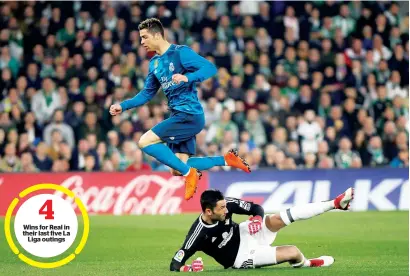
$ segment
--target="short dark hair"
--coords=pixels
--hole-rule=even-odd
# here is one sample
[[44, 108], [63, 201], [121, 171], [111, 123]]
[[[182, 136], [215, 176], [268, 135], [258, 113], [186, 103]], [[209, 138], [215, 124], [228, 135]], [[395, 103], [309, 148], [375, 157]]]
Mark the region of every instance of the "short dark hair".
[[224, 195], [218, 190], [210, 189], [203, 192], [200, 199], [201, 206], [203, 213], [208, 208], [212, 210], [216, 207], [218, 201], [222, 200], [224, 199]]
[[158, 33], [160, 33], [163, 38], [164, 36], [164, 29], [162, 24], [160, 20], [156, 18], [150, 18], [141, 22], [138, 27], [139, 30], [146, 29], [151, 33], [153, 34]]

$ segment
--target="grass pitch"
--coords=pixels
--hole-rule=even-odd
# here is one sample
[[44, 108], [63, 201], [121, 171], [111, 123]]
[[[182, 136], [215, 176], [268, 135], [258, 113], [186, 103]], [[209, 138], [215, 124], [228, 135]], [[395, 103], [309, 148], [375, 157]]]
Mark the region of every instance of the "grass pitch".
[[[279, 245], [293, 244], [298, 246], [308, 258], [324, 255], [334, 256], [336, 260], [333, 266], [325, 268], [316, 268], [294, 269], [287, 264], [259, 269], [249, 270], [225, 270], [212, 259], [201, 252], [197, 252], [191, 259], [201, 256], [204, 261], [204, 275], [344, 275], [373, 275], [409, 275], [409, 220], [408, 212], [332, 212], [306, 221], [296, 222], [279, 233], [274, 244]], [[107, 275], [176, 275], [169, 271], [169, 265], [175, 251], [179, 249], [190, 226], [197, 215], [157, 216], [90, 216], [90, 235], [84, 250], [70, 263], [57, 269], [38, 269], [25, 264], [14, 255], [6, 243], [4, 235], [4, 218], [0, 219], [2, 232], [0, 240], [0, 275]], [[238, 222], [243, 221], [247, 217], [234, 215], [234, 219]], [[79, 244], [77, 239], [72, 248]], [[81, 227], [78, 236], [83, 232]]]

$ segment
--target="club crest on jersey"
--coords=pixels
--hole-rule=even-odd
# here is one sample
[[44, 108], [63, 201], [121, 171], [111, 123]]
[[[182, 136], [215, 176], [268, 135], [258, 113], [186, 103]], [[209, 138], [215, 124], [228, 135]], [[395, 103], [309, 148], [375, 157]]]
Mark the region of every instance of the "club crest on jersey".
[[169, 66], [169, 71], [173, 72], [175, 68], [174, 69], [174, 65], [172, 61]]
[[183, 259], [185, 254], [183, 250], [179, 250], [174, 257], [174, 261], [175, 260], [179, 262], [181, 262]]
[[159, 63], [157, 58], [154, 62], [154, 68], [157, 68]]

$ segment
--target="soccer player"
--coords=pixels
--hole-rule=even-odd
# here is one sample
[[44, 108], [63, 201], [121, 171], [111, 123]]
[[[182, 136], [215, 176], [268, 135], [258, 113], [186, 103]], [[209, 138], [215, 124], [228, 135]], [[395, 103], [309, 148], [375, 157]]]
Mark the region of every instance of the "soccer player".
[[195, 137], [203, 128], [205, 124], [204, 112], [197, 96], [196, 83], [201, 82], [215, 75], [217, 71], [215, 66], [210, 62], [196, 53], [187, 46], [171, 44], [164, 38], [164, 29], [159, 19], [151, 18], [140, 23], [139, 28], [142, 46], [148, 51], [155, 51], [156, 55], [150, 60], [148, 75], [145, 82], [144, 89], [131, 99], [126, 100], [119, 104], [113, 104], [110, 108], [110, 114], [114, 116], [126, 110], [140, 106], [152, 99], [160, 87], [166, 96], [171, 113], [169, 118], [158, 124], [141, 136], [138, 144], [142, 151], [170, 167], [173, 175], [185, 175], [185, 199], [187, 200], [193, 197], [197, 187], [197, 183], [201, 175], [200, 170], [206, 170], [216, 166], [230, 166], [250, 173], [250, 166], [238, 155], [236, 150], [231, 150], [223, 156], [207, 157], [189, 157], [196, 154], [196, 142]]
[[[271, 246], [279, 230], [296, 221], [308, 219], [334, 209], [348, 210], [353, 197], [354, 188], [349, 188], [344, 193], [329, 201], [312, 203], [305, 205], [290, 208], [277, 214], [265, 215], [262, 207], [253, 203], [234, 198], [225, 198], [221, 192], [216, 190], [207, 190], [202, 193], [200, 201], [203, 213], [194, 221], [182, 246], [172, 259], [170, 266], [171, 271], [194, 272], [203, 270], [203, 262], [200, 258], [193, 261], [191, 265], [184, 264], [196, 251], [202, 251], [213, 258], [225, 268], [256, 268], [288, 262], [295, 268], [306, 267], [318, 267], [329, 266], [334, 263], [334, 258], [330, 256], [323, 256], [308, 260], [295, 245], [279, 246]], [[243, 214], [253, 216], [248, 220], [237, 225], [232, 219], [232, 214]]]

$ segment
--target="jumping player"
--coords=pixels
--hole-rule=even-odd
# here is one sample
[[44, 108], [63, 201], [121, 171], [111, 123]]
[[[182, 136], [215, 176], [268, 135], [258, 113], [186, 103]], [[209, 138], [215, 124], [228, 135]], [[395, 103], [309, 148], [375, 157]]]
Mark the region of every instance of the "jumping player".
[[[170, 266], [171, 271], [192, 272], [203, 271], [203, 263], [201, 258], [194, 260], [190, 266], [184, 264], [196, 251], [202, 251], [213, 258], [225, 268], [256, 268], [288, 262], [293, 268], [308, 267], [318, 267], [329, 266], [333, 264], [334, 258], [330, 256], [323, 256], [308, 260], [295, 245], [279, 246], [271, 246], [279, 230], [296, 221], [308, 219], [334, 209], [348, 210], [353, 197], [354, 188], [349, 188], [342, 194], [338, 196], [333, 200], [292, 207], [278, 214], [264, 215], [264, 211], [261, 206], [253, 203], [233, 198], [225, 198], [221, 192], [216, 190], [207, 190], [202, 193], [200, 201], [203, 212], [193, 223], [181, 248], [177, 251], [172, 260]], [[248, 220], [239, 224], [232, 221], [232, 214], [243, 214], [253, 216]]]
[[157, 54], [150, 60], [149, 71], [145, 84], [144, 89], [131, 99], [126, 100], [119, 104], [113, 104], [110, 108], [110, 115], [117, 115], [126, 110], [143, 105], [153, 98], [157, 91], [161, 87], [168, 100], [171, 116], [142, 135], [138, 143], [139, 147], [146, 153], [171, 168], [172, 175], [185, 175], [185, 199], [187, 200], [193, 197], [197, 187], [197, 183], [201, 175], [200, 170], [206, 170], [216, 166], [229, 166], [240, 169], [249, 173], [250, 169], [247, 163], [239, 157], [236, 150], [231, 150], [223, 156], [207, 157], [189, 157], [196, 154], [196, 144], [195, 137], [203, 128], [205, 124], [204, 112], [197, 96], [196, 83], [201, 82], [215, 75], [217, 71], [216, 67], [210, 62], [196, 53], [189, 47], [181, 45], [170, 44], [164, 37], [164, 29], [161, 22], [155, 18], [151, 18], [140, 23], [139, 28], [142, 46], [148, 51], [153, 51]]

